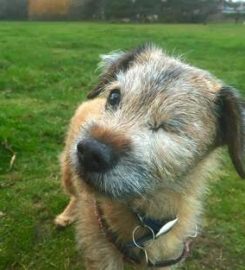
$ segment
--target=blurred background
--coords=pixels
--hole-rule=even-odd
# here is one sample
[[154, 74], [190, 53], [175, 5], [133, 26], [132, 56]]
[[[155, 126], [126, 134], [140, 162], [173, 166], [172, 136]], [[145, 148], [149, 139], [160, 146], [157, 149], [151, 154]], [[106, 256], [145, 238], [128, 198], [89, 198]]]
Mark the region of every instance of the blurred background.
[[228, 21], [233, 21], [237, 23], [243, 21], [245, 17], [245, 5], [244, 0], [150, 0], [126, 0], [122, 1], [114, 0], [0, 0], [0, 19], [5, 20], [87, 20], [106, 21], [130, 23], [128, 22], [145, 23], [163, 22], [172, 23], [200, 23]]

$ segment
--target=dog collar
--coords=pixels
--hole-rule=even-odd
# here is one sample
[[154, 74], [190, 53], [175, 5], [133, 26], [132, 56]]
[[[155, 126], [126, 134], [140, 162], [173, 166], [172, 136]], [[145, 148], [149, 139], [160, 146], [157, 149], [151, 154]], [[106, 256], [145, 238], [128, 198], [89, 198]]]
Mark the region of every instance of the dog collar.
[[[149, 260], [145, 249], [144, 248], [145, 243], [156, 238], [155, 236], [160, 232], [159, 236], [169, 232], [174, 225], [177, 221], [176, 219], [172, 220], [167, 219], [167, 223], [164, 224], [157, 220], [146, 217], [133, 211], [137, 216], [141, 223], [138, 227], [142, 226], [146, 228], [150, 228], [150, 233], [136, 240], [135, 240], [133, 234], [133, 241], [128, 242], [127, 244], [123, 244], [118, 241], [118, 237], [116, 233], [111, 230], [105, 218], [104, 219], [104, 214], [102, 209], [97, 201], [95, 201], [95, 212], [98, 222], [100, 228], [102, 232], [108, 240], [108, 241], [112, 243], [115, 247], [122, 255], [124, 260], [132, 264], [140, 264], [145, 256], [147, 265], [150, 267], [165, 267], [174, 265], [181, 261], [188, 256], [189, 252], [189, 241], [183, 242], [183, 249], [180, 255], [173, 259], [158, 261], [153, 263]], [[142, 251], [138, 254], [133, 253], [132, 249], [138, 247]], [[172, 226], [171, 222], [174, 223]], [[152, 226], [153, 228], [149, 227]]]
[[156, 239], [156, 238], [169, 232], [174, 226], [177, 223], [178, 219], [177, 217], [175, 218], [161, 219], [163, 220], [154, 219], [147, 217], [141, 213], [134, 211], [133, 211], [137, 217], [139, 221], [141, 226], [147, 229], [148, 229], [149, 233], [139, 238], [135, 241], [134, 240], [128, 243], [127, 244], [128, 247], [135, 247], [135, 242], [137, 242], [138, 245], [143, 246], [147, 241]]

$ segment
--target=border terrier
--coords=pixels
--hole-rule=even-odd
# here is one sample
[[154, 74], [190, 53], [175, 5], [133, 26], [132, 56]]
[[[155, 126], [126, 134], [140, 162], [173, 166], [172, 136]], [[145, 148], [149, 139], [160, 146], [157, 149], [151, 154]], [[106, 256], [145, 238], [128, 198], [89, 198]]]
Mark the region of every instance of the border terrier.
[[64, 226], [76, 220], [76, 236], [78, 245], [82, 250], [86, 267], [91, 270], [117, 270], [124, 269], [124, 263], [132, 263], [136, 269], [169, 269], [184, 259], [188, 252], [188, 238], [196, 236], [202, 210], [202, 203], [208, 181], [217, 170], [220, 159], [219, 149], [226, 145], [234, 166], [239, 175], [244, 179], [245, 171], [242, 161], [244, 144], [243, 104], [237, 92], [214, 77], [206, 71], [196, 68], [168, 55], [161, 49], [153, 45], [145, 45], [128, 52], [118, 51], [102, 57], [102, 72], [98, 84], [88, 95], [89, 100], [80, 105], [71, 121], [61, 162], [63, 184], [71, 199], [69, 205], [55, 220], [56, 224]]

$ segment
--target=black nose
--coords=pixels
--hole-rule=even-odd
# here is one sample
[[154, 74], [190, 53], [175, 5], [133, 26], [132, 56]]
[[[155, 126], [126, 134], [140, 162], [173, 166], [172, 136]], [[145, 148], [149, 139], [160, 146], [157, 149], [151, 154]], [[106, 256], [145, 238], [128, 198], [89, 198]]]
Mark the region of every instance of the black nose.
[[86, 139], [82, 141], [80, 141], [77, 145], [77, 152], [79, 161], [84, 170], [90, 172], [102, 172], [110, 169], [114, 165], [117, 160], [117, 156], [115, 152], [110, 145], [100, 142], [95, 139]]

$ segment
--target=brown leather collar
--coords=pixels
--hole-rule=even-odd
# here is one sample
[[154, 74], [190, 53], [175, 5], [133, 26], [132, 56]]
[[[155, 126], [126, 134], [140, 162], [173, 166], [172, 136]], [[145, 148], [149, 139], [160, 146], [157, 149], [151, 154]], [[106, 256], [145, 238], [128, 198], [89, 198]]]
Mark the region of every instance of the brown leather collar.
[[[130, 246], [126, 244], [120, 243], [118, 240], [117, 234], [110, 229], [109, 225], [104, 217], [103, 211], [98, 202], [96, 200], [94, 206], [95, 208], [95, 212], [98, 222], [100, 228], [103, 233], [108, 240], [122, 255], [124, 260], [132, 264], [141, 264], [143, 259], [145, 258], [145, 254], [144, 253], [142, 249], [139, 254], [136, 255], [131, 249], [137, 247], [135, 246]], [[150, 261], [146, 262], [149, 267], [166, 267], [174, 265], [181, 261], [187, 257], [190, 251], [189, 247], [190, 241], [185, 241], [183, 244], [183, 249], [181, 254], [177, 257], [173, 259], [158, 261], [153, 263]]]

